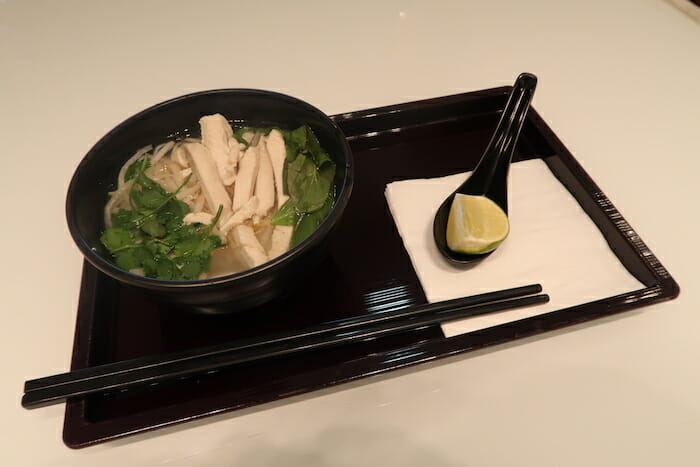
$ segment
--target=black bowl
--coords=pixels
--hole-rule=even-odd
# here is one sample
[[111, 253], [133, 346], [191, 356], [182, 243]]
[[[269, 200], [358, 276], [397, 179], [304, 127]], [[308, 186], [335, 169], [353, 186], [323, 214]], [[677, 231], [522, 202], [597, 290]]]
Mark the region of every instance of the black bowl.
[[[341, 130], [327, 115], [311, 105], [293, 97], [268, 91], [244, 89], [220, 89], [189, 94], [155, 105], [129, 118], [104, 136], [85, 156], [74, 173], [67, 193], [66, 214], [70, 233], [86, 259], [99, 270], [123, 284], [145, 290], [158, 299], [203, 312], [227, 313], [246, 310], [266, 303], [294, 289], [323, 260], [329, 235], [341, 217], [351, 194], [353, 182], [353, 161], [351, 151]], [[198, 121], [203, 115], [220, 113], [242, 125], [291, 129], [308, 124], [337, 166], [335, 182], [337, 197], [332, 211], [312, 235], [284, 254], [262, 265], [236, 274], [195, 281], [167, 281], [140, 276], [121, 269], [113, 264], [109, 254], [98, 240], [104, 228], [103, 211], [109, 192], [115, 189], [119, 169], [136, 150], [150, 144], [154, 146], [169, 139], [186, 136], [198, 136]]]

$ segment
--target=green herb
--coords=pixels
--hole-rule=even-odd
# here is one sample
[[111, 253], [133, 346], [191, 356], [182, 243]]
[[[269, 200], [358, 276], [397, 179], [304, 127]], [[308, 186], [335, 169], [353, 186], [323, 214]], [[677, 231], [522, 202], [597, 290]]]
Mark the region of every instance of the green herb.
[[293, 162], [296, 158], [307, 146], [307, 137], [310, 130], [308, 126], [305, 125], [294, 130], [281, 130], [285, 140], [287, 155], [287, 162]]
[[134, 247], [121, 251], [113, 253], [116, 265], [123, 269], [128, 270], [139, 268], [147, 256], [147, 252], [142, 248], [134, 245]]
[[144, 157], [136, 161], [129, 166], [126, 172], [125, 176], [125, 180], [128, 181], [134, 179], [138, 174], [142, 174], [146, 169], [150, 167], [150, 160], [148, 157]]
[[309, 213], [321, 208], [331, 189], [335, 172], [335, 166], [332, 162], [328, 162], [319, 167], [315, 163], [312, 157], [304, 154], [299, 154], [294, 161], [288, 164], [286, 179], [288, 192], [291, 198], [295, 200], [296, 207], [300, 212]]
[[293, 232], [291, 242], [291, 246], [295, 246], [312, 234], [331, 211], [334, 203], [334, 197], [328, 196], [321, 208], [313, 212], [304, 214], [298, 219]]
[[136, 220], [139, 217], [137, 212], [131, 210], [121, 209], [112, 215], [112, 225], [115, 227], [119, 227], [125, 229], [132, 229], [137, 227]]
[[131, 231], [116, 227], [115, 228], [107, 229], [102, 235], [100, 240], [103, 244], [110, 252], [114, 253], [133, 245], [135, 241], [134, 236]]
[[271, 224], [275, 225], [288, 226], [294, 226], [296, 223], [299, 216], [299, 212], [297, 208], [294, 200], [290, 198], [275, 212], [271, 219]]
[[184, 216], [190, 211], [187, 204], [175, 198], [176, 194], [189, 182], [189, 177], [172, 193], [168, 193], [156, 182], [146, 176], [144, 172], [151, 165], [148, 156], [130, 165], [125, 176], [125, 180], [134, 180], [128, 194], [132, 210], [122, 209], [112, 215], [113, 227], [105, 230], [99, 240], [112, 255], [117, 266], [126, 270], [142, 269], [145, 276], [166, 280], [194, 280], [208, 270], [212, 251], [223, 246], [222, 240], [211, 232], [220, 218], [223, 206], [220, 206], [215, 217], [210, 225], [196, 224], [184, 225]]
[[294, 225], [292, 241], [293, 246], [304, 240], [316, 229], [329, 213], [335, 201], [335, 194], [333, 190], [333, 182], [336, 170], [335, 164], [321, 146], [316, 136], [307, 124], [293, 130], [280, 130], [284, 137], [286, 146], [285, 183], [285, 191], [289, 194], [290, 198], [278, 211], [272, 218], [272, 225]]

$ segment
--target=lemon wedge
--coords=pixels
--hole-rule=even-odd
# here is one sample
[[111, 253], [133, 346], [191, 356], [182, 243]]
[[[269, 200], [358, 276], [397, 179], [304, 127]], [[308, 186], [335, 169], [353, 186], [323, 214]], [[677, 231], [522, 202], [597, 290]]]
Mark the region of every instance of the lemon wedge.
[[446, 235], [447, 244], [450, 250], [458, 253], [471, 254], [482, 254], [487, 253], [495, 249], [505, 240], [509, 233], [509, 221], [507, 215], [495, 202], [484, 196], [456, 194], [451, 206], [448, 219]]

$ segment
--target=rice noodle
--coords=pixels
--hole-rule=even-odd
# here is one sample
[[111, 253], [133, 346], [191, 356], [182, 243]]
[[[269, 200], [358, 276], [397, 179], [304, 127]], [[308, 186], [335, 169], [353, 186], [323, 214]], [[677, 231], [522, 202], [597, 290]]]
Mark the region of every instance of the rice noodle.
[[152, 150], [152, 146], [148, 145], [136, 151], [132, 157], [127, 160], [120, 170], [117, 179], [117, 188], [114, 192], [110, 193], [110, 198], [106, 204], [104, 211], [104, 223], [107, 228], [112, 228], [112, 222], [111, 218], [113, 213], [117, 212], [120, 208], [124, 208], [128, 207], [128, 198], [126, 204], [123, 197], [127, 194], [131, 187], [132, 181], [125, 181], [126, 173], [130, 166]]
[[154, 165], [158, 163], [164, 156], [168, 154], [170, 150], [174, 147], [175, 143], [174, 141], [168, 141], [157, 146], [154, 151], [154, 154], [151, 159], [151, 163]]
[[116, 191], [110, 194], [110, 198], [107, 203], [104, 210], [104, 221], [107, 228], [112, 228], [112, 214], [116, 212], [121, 208], [124, 208], [124, 198], [127, 196], [133, 182], [130, 180], [121, 185]]
[[118, 178], [118, 188], [120, 188], [124, 185], [125, 181], [125, 176], [128, 169], [132, 164], [138, 160], [144, 155], [151, 151], [152, 147], [153, 146], [149, 145], [142, 148], [137, 151], [122, 167], [119, 173]]

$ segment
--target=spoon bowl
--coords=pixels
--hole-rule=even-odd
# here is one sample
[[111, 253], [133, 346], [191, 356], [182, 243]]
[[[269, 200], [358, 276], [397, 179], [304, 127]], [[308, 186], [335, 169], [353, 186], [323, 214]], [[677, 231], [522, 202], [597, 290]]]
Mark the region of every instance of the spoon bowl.
[[484, 196], [496, 203], [506, 214], [508, 213], [507, 190], [507, 179], [512, 156], [537, 84], [537, 77], [529, 73], [521, 73], [516, 80], [498, 124], [491, 139], [478, 164], [466, 181], [444, 200], [436, 212], [433, 224], [434, 241], [441, 254], [450, 262], [457, 265], [469, 264], [484, 259], [495, 250], [480, 254], [468, 254], [456, 252], [449, 248], [446, 237], [448, 220], [451, 207], [456, 194]]

